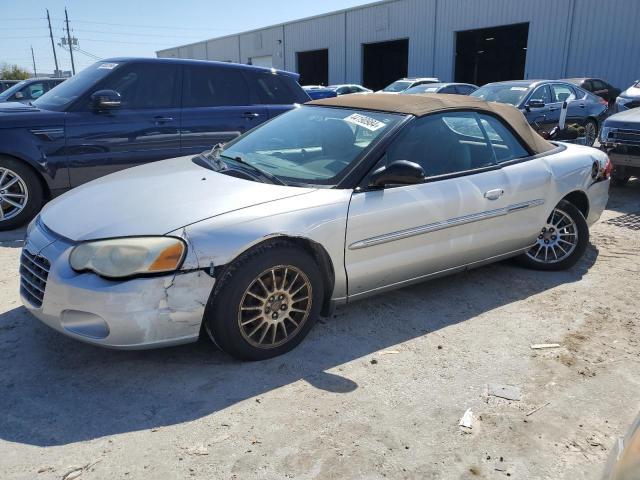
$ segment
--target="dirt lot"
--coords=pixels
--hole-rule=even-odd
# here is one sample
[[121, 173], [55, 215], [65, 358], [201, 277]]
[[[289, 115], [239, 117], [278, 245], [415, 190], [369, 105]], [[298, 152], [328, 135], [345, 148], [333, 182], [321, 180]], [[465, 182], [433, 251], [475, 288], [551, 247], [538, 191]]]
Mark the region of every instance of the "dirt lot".
[[[640, 181], [613, 191], [608, 210], [592, 230], [592, 243], [582, 261], [570, 271], [559, 273], [531, 272], [507, 262], [394, 292], [339, 309], [335, 317], [321, 321], [296, 352], [262, 363], [237, 363], [204, 343], [156, 351], [126, 352], [103, 350], [65, 338], [31, 318], [19, 304], [17, 269], [23, 231], [0, 234], [0, 479], [223, 478], [252, 479], [440, 478], [597, 479], [616, 437], [623, 434], [639, 411], [640, 385], [639, 353], [640, 231], [603, 223], [624, 213], [640, 212]], [[521, 390], [521, 400], [511, 401], [486, 395], [486, 384], [513, 385]], [[465, 432], [457, 423], [468, 407], [474, 412], [473, 429]], [[530, 344], [560, 342], [561, 348], [532, 351]]]

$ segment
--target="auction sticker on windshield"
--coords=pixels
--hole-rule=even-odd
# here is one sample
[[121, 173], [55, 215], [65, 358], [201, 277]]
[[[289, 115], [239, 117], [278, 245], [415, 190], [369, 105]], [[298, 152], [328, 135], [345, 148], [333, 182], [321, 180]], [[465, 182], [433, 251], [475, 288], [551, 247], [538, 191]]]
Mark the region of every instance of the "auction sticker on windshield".
[[364, 115], [358, 114], [353, 114], [343, 119], [346, 121], [364, 128], [371, 131], [375, 131], [385, 126], [385, 123]]

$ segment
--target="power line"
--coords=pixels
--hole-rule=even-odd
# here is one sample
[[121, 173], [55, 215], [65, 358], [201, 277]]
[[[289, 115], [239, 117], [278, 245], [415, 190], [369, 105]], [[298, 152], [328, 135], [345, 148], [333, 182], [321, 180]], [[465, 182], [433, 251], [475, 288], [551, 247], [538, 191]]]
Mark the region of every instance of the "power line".
[[186, 30], [221, 31], [229, 30], [230, 29], [205, 27], [200, 28], [190, 27], [163, 26], [155, 25], [126, 24], [116, 23], [102, 22], [92, 21], [74, 20], [75, 23], [83, 23], [104, 25], [117, 26], [127, 27], [142, 28], [163, 29], [178, 30]]
[[74, 28], [73, 31], [76, 32], [85, 32], [105, 34], [114, 35], [141, 36], [148, 37], [162, 37], [185, 38], [189, 38], [198, 39], [202, 37], [198, 36], [190, 36], [176, 35], [154, 34], [135, 33], [127, 32], [119, 32], [103, 31], [87, 29], [80, 29]]

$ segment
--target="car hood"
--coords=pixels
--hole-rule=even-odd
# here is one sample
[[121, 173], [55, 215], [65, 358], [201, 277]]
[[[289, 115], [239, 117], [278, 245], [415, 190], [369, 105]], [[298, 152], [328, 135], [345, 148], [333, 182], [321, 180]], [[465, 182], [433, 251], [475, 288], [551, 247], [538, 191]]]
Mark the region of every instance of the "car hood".
[[204, 219], [256, 205], [311, 192], [317, 189], [281, 186], [240, 179], [204, 168], [191, 160], [193, 155], [152, 163], [118, 172], [93, 181], [70, 191], [50, 202], [41, 213], [41, 219], [46, 226], [56, 233], [74, 241], [80, 241], [114, 237], [164, 234]]
[[640, 87], [632, 86], [631, 86], [620, 94], [621, 97], [632, 98], [636, 98], [640, 97]]
[[64, 121], [65, 112], [61, 112], [45, 110], [40, 109], [34, 106], [17, 102], [0, 102], [0, 128], [33, 127], [39, 127], [56, 124], [57, 125]]
[[634, 108], [617, 113], [609, 117], [605, 121], [604, 126], [608, 127], [612, 127], [621, 128], [632, 126], [635, 128], [640, 128], [640, 108]]

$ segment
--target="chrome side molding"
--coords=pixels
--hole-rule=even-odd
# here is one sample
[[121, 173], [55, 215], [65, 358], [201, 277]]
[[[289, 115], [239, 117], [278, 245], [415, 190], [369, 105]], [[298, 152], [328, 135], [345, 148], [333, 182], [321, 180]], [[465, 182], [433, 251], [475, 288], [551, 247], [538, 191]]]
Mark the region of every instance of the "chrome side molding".
[[433, 232], [470, 223], [489, 219], [505, 215], [517, 211], [542, 205], [545, 203], [544, 199], [538, 199], [514, 204], [501, 208], [454, 218], [385, 234], [361, 240], [350, 244], [348, 248], [351, 250], [355, 250], [382, 244], [415, 236]]

